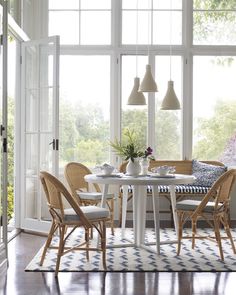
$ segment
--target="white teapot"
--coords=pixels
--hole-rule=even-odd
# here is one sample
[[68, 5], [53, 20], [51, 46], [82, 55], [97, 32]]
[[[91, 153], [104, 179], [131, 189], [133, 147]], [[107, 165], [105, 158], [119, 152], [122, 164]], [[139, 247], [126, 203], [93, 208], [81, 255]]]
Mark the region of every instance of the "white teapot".
[[175, 172], [175, 168], [174, 166], [162, 165], [164, 166], [154, 167], [150, 170], [155, 173], [157, 173], [162, 176], [167, 175], [169, 173], [173, 173]]
[[103, 170], [104, 174], [105, 175], [109, 175], [114, 171], [115, 167], [110, 165], [106, 163], [104, 163], [104, 164], [100, 166], [101, 170]]

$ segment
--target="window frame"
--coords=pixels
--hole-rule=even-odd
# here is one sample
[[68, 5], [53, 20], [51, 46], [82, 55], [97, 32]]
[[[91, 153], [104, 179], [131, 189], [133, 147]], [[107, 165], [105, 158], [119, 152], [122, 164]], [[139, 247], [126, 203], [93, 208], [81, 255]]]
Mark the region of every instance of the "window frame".
[[[236, 56], [236, 46], [208, 45], [193, 45], [193, 0], [183, 0], [182, 5], [182, 45], [172, 45], [172, 54], [182, 56], [182, 94], [181, 117], [181, 141], [182, 159], [192, 159], [193, 123], [193, 56], [204, 55], [229, 55]], [[84, 45], [61, 45], [61, 55], [66, 54], [94, 54], [99, 55], [108, 54], [111, 58], [111, 83], [110, 87], [111, 91], [110, 112], [110, 139], [114, 140], [115, 138], [120, 139], [121, 135], [121, 89], [121, 59], [122, 55], [131, 54], [136, 55], [136, 45], [125, 45], [121, 44], [122, 36], [122, 0], [111, 0], [111, 45], [88, 46]], [[148, 111], [148, 125], [147, 136], [148, 140], [147, 145], [154, 146], [155, 140], [155, 102], [154, 98], [155, 94], [151, 93], [146, 95], [148, 103], [147, 105]], [[150, 56], [149, 61], [152, 67], [155, 68], [155, 55], [164, 55], [169, 56], [169, 45], [150, 45]], [[138, 55], [147, 55], [147, 45], [138, 45]], [[119, 158], [110, 152], [110, 160], [112, 164], [118, 166], [120, 162]]]

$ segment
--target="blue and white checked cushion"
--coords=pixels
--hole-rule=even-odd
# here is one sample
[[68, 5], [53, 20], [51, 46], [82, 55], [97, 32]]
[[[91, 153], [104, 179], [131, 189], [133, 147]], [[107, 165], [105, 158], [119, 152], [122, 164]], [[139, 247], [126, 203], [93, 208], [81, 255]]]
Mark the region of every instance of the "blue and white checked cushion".
[[[206, 194], [210, 188], [210, 187], [201, 186], [191, 185], [177, 185], [176, 188], [176, 193], [180, 193], [197, 194]], [[161, 185], [157, 187], [160, 193], [170, 193], [169, 186], [165, 185]], [[148, 193], [152, 193], [152, 188], [151, 186], [147, 186], [147, 191]], [[129, 186], [128, 191], [130, 193], [132, 193], [132, 186]], [[121, 191], [122, 193], [122, 189], [121, 187]]]

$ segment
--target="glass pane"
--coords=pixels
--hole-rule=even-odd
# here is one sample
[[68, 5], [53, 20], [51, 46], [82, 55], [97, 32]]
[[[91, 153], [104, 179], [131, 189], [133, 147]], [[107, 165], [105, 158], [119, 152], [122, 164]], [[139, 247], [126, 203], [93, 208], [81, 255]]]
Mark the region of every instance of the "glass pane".
[[53, 126], [53, 89], [51, 88], [42, 88], [40, 91], [40, 131], [43, 132], [47, 131], [48, 132], [52, 132]]
[[53, 11], [49, 12], [49, 36], [58, 35], [60, 35], [60, 43], [63, 44], [78, 44], [79, 42], [79, 14], [78, 12], [70, 11]]
[[38, 129], [38, 108], [39, 110], [38, 90], [27, 90], [26, 93], [26, 101], [25, 112], [26, 128], [26, 132], [30, 132], [37, 131]]
[[25, 218], [31, 218], [36, 219], [37, 217], [37, 205], [38, 187], [38, 181], [37, 177], [26, 177], [26, 181], [25, 204]]
[[25, 69], [25, 78], [26, 88], [29, 88], [34, 89], [38, 87], [38, 84], [36, 83], [38, 75], [38, 61], [37, 63], [38, 55], [38, 47], [36, 46], [30, 46], [26, 48], [25, 53], [26, 57], [25, 58], [26, 62]]
[[234, 0], [229, 0], [231, 1], [226, 0], [220, 1], [211, 0], [205, 1], [197, 0], [193, 0], [193, 8], [196, 9], [202, 9], [207, 10], [212, 9], [216, 10], [215, 9], [227, 10], [225, 9], [236, 9], [236, 1]]
[[[123, 56], [122, 59], [122, 109], [122, 136], [127, 128], [128, 129], [135, 132], [139, 139], [139, 144], [145, 148], [147, 143], [147, 106], [128, 106], [127, 101], [130, 94], [134, 85], [134, 79], [136, 75], [136, 56]], [[137, 63], [138, 77], [140, 77], [140, 82], [143, 77], [145, 73], [145, 69], [147, 61], [147, 56], [138, 56]]]
[[110, 44], [111, 42], [111, 12], [87, 11], [85, 12], [81, 12], [81, 44], [85, 45], [98, 44], [102, 45], [103, 44]]
[[98, 164], [109, 161], [109, 155], [110, 103], [110, 56], [66, 56], [62, 55], [60, 64], [62, 69], [60, 77], [60, 159], [60, 169], [63, 171], [65, 164], [70, 161], [80, 161], [89, 167], [93, 167]]
[[110, 9], [111, 7], [111, 0], [81, 0], [81, 9]]
[[52, 141], [52, 134], [40, 134], [40, 170], [44, 170], [49, 172], [52, 173], [52, 150], [53, 152], [52, 145], [50, 148], [50, 144]]
[[[157, 159], [181, 159], [181, 137], [182, 139], [181, 130], [181, 111], [177, 110], [160, 110], [161, 103], [166, 93], [168, 80], [170, 80], [170, 58], [166, 56], [156, 56], [156, 80], [158, 87], [158, 92], [156, 95], [156, 108], [155, 137], [156, 143], [154, 151]], [[176, 56], [172, 56], [171, 63], [171, 78], [174, 82], [174, 89], [177, 96], [179, 100], [181, 105], [182, 98], [181, 84], [182, 86], [181, 76], [182, 70], [181, 57]]]
[[71, 0], [67, 1], [63, 0], [51, 0], [47, 1], [49, 2], [49, 9], [79, 9], [79, 0]]
[[[124, 11], [122, 17], [122, 43], [125, 44], [136, 44], [136, 22], [137, 12], [135, 11]], [[138, 44], [148, 44], [149, 40], [148, 39], [148, 31], [149, 33], [148, 24], [148, 12], [140, 11], [138, 13]]]
[[53, 84], [53, 56], [51, 55], [49, 55], [50, 48], [49, 46], [45, 46], [40, 48], [40, 87], [45, 87], [52, 86]]
[[[137, 7], [137, 0], [122, 0], [122, 8], [125, 9], [136, 9]], [[141, 9], [148, 9], [150, 7], [150, 3], [149, 0], [138, 0], [138, 8]]]
[[193, 157], [199, 159], [206, 160], [219, 160], [223, 162], [227, 165], [236, 165], [236, 153], [235, 149], [236, 131], [236, 101], [235, 92], [236, 58], [229, 56], [199, 56], [194, 58], [193, 62]]
[[224, 11], [218, 12], [212, 12], [202, 11], [200, 12], [194, 12], [193, 15], [194, 22], [193, 41], [194, 44], [203, 45], [201, 44], [214, 45], [236, 45], [236, 32], [235, 28], [236, 16], [236, 12], [228, 12]]
[[38, 152], [39, 144], [38, 139], [38, 135], [36, 134], [26, 134], [26, 153], [25, 155], [26, 159], [25, 163], [26, 167], [26, 175], [29, 177], [36, 176], [38, 171], [38, 156], [39, 158]]
[[[170, 44], [170, 40], [171, 40], [171, 44], [181, 44], [182, 42], [182, 12], [174, 12], [174, 10], [171, 14], [169, 11], [156, 12], [156, 10], [153, 14], [153, 43], [156, 44]], [[170, 19], [172, 16], [172, 23], [171, 36], [170, 33]]]
[[182, 0], [153, 0], [153, 8], [156, 9], [182, 9]]

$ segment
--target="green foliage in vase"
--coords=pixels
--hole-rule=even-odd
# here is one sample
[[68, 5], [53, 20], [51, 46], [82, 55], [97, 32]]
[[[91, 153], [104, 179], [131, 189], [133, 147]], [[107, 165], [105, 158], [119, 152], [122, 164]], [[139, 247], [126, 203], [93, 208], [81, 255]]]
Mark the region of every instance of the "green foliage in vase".
[[114, 142], [110, 142], [110, 144], [112, 148], [115, 153], [123, 158], [125, 159], [123, 160], [128, 160], [130, 159], [133, 163], [134, 161], [134, 159], [140, 157], [144, 156], [144, 151], [143, 153], [142, 148], [138, 143], [137, 138], [134, 132], [135, 131], [126, 130], [124, 134], [125, 139], [126, 138], [125, 142], [121, 142], [116, 139], [115, 140]]

